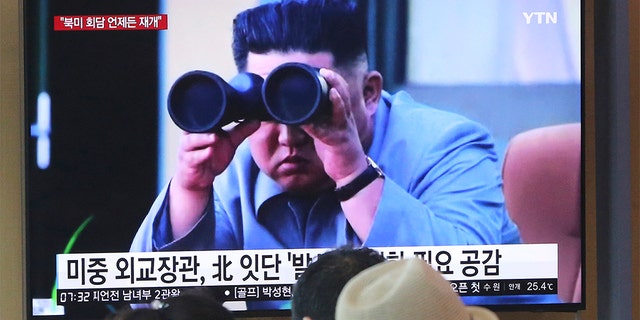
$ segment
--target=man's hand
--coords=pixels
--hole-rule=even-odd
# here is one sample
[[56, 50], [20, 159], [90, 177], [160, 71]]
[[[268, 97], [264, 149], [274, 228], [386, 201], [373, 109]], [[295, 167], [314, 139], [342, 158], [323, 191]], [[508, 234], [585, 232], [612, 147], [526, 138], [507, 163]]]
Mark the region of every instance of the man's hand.
[[[344, 78], [337, 73], [327, 69], [321, 69], [320, 73], [330, 85], [329, 98], [333, 105], [331, 117], [327, 121], [320, 123], [313, 123], [301, 127], [313, 138], [316, 151], [324, 166], [325, 171], [335, 182], [337, 187], [341, 187], [352, 181], [365, 170], [368, 165], [360, 136], [358, 130], [367, 130], [358, 126], [358, 121], [365, 124], [368, 114], [362, 92], [351, 92]], [[354, 197], [341, 203], [342, 208], [349, 223], [360, 239], [365, 243], [370, 232], [382, 193], [383, 185], [383, 179], [377, 179], [357, 193]]]
[[313, 123], [301, 126], [314, 140], [314, 146], [319, 157], [323, 163], [326, 173], [340, 186], [350, 181], [367, 168], [366, 156], [361, 143], [353, 109], [361, 106], [353, 106], [350, 97], [349, 87], [344, 78], [334, 71], [327, 69], [321, 69], [320, 73], [330, 85], [329, 98], [333, 106], [331, 115], [328, 120], [318, 123]]
[[247, 121], [237, 125], [228, 131], [221, 130], [214, 133], [185, 133], [181, 138], [178, 156], [178, 163], [176, 173], [172, 180], [169, 191], [170, 207], [170, 217], [174, 239], [178, 239], [186, 234], [198, 220], [206, 207], [210, 198], [212, 185], [214, 178], [225, 170], [231, 161], [240, 143], [259, 128], [260, 124], [258, 121]]

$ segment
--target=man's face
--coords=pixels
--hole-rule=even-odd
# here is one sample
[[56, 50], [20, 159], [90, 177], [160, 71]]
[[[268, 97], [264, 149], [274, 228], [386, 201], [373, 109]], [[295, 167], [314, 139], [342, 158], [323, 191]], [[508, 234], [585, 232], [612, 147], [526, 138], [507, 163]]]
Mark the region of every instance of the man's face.
[[[316, 152], [312, 138], [298, 126], [285, 125], [276, 122], [264, 121], [255, 133], [249, 137], [249, 141], [252, 155], [259, 168], [286, 190], [297, 192], [310, 193], [332, 187], [334, 183], [325, 173], [323, 165]], [[266, 78], [273, 69], [286, 62], [295, 62], [304, 63], [317, 68], [333, 68], [333, 57], [332, 53], [322, 52], [313, 54], [298, 52], [285, 53], [277, 52], [263, 54], [248, 53], [246, 72], [254, 73]], [[358, 77], [347, 77], [346, 79], [349, 84], [350, 97], [344, 97], [352, 102], [356, 123], [366, 121], [362, 96], [362, 84], [352, 79]], [[357, 124], [359, 130], [361, 125]]]

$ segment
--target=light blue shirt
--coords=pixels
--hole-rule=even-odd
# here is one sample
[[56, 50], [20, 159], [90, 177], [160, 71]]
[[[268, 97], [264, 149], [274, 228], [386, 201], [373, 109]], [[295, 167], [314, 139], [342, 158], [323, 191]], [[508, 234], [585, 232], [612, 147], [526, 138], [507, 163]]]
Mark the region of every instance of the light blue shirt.
[[348, 224], [337, 199], [329, 192], [321, 195], [304, 220], [279, 208], [275, 203], [283, 201], [282, 188], [259, 170], [252, 158], [247, 142], [241, 144], [229, 168], [215, 179], [213, 200], [196, 226], [182, 239], [172, 239], [167, 209], [170, 204], [166, 188], [161, 192], [136, 236], [131, 251], [175, 250], [252, 249], [295, 248], [313, 247], [328, 248], [339, 246], [349, 242], [370, 247], [386, 246], [488, 244], [520, 243], [519, 230], [509, 217], [505, 208], [498, 158], [494, 150], [492, 137], [484, 127], [464, 117], [417, 103], [404, 91], [394, 95], [384, 94], [375, 116], [375, 126], [372, 144], [367, 153], [382, 169], [386, 176], [381, 198], [369, 236], [364, 243], [357, 238]]
[[[230, 166], [214, 182], [212, 201], [199, 221], [187, 235], [180, 239], [172, 239], [167, 209], [170, 204], [166, 187], [157, 198], [136, 236], [131, 247], [131, 251], [177, 250], [250, 249], [307, 248], [333, 248], [348, 243], [373, 247], [520, 243], [518, 228], [509, 217], [505, 208], [501, 176], [492, 138], [486, 128], [460, 115], [436, 109], [416, 102], [404, 91], [392, 96], [385, 92], [376, 113], [373, 142], [367, 153], [382, 169], [386, 175], [381, 198], [369, 236], [364, 243], [354, 234], [347, 221], [338, 201], [330, 191], [319, 195], [306, 217], [301, 217], [282, 209], [287, 206], [286, 194], [277, 183], [260, 171], [253, 160], [247, 142], [241, 144]], [[558, 303], [556, 295], [542, 296], [462, 297], [465, 302], [473, 304], [516, 303]]]

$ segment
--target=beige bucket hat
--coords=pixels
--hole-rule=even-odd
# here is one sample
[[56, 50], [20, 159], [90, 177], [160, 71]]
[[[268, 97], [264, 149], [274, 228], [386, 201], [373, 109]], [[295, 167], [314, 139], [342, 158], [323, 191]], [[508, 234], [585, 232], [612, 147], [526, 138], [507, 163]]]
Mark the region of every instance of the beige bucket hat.
[[363, 271], [350, 280], [343, 289], [338, 299], [336, 307], [336, 320], [452, 320], [499, 320], [498, 316], [490, 310], [481, 307], [465, 306], [459, 297], [452, 289], [449, 282], [438, 272], [422, 259], [413, 258], [408, 259], [389, 261], [373, 266]]

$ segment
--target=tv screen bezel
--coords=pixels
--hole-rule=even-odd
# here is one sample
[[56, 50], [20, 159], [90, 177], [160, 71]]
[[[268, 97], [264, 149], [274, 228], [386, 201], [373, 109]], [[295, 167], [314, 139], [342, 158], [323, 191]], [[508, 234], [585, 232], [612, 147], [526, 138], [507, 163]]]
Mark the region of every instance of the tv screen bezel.
[[[583, 139], [585, 148], [584, 155], [584, 160], [585, 168], [583, 169], [585, 188], [585, 213], [582, 218], [589, 220], [589, 190], [588, 186], [590, 182], [594, 184], [594, 180], [590, 180], [588, 173], [590, 167], [595, 165], [589, 162], [589, 154], [594, 153], [593, 149], [588, 142], [590, 138], [594, 140], [593, 133], [594, 121], [593, 112], [588, 110], [589, 105], [588, 96], [592, 95], [587, 87], [592, 86], [589, 82], [590, 61], [586, 58], [593, 49], [585, 49], [586, 42], [591, 40], [587, 39], [583, 36], [583, 51], [582, 56], [584, 61], [582, 74], [583, 76], [582, 86], [583, 96], [583, 122], [584, 126], [583, 131]], [[588, 264], [588, 260], [589, 251], [585, 248], [583, 251], [583, 265], [585, 268], [583, 274], [583, 298], [581, 303], [569, 307], [565, 309], [563, 305], [557, 309], [553, 308], [544, 311], [576, 311], [583, 310], [588, 296], [584, 294], [590, 286], [587, 286]], [[495, 307], [496, 310], [503, 311], [512, 311], [521, 310], [520, 306], [505, 306]], [[585, 22], [590, 22], [587, 18], [585, 4], [589, 2], [585, 0], [583, 3], [583, 19], [583, 34], [588, 26], [585, 26]], [[260, 312], [244, 311], [238, 314], [245, 316], [264, 316], [267, 315]], [[583, 233], [586, 237], [589, 230], [588, 223], [583, 222]], [[287, 315], [287, 312], [274, 311], [273, 315]], [[23, 121], [23, 126], [28, 127], [27, 121]], [[23, 129], [24, 134], [28, 133], [28, 128]], [[24, 237], [25, 239], [29, 236], [25, 233]], [[582, 245], [585, 246], [586, 238]], [[535, 310], [526, 310], [530, 312]]]

